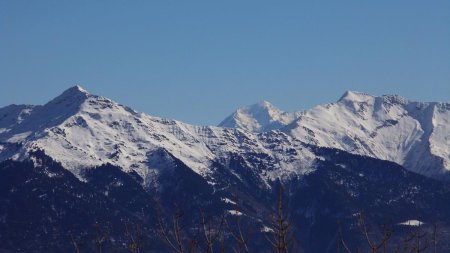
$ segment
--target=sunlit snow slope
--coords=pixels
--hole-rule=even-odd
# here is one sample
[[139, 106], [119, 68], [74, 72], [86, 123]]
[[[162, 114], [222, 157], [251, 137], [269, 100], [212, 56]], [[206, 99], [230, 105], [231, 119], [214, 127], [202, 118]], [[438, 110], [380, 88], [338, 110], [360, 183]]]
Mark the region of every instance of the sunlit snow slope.
[[[62, 94], [43, 106], [27, 106], [15, 105], [0, 109], [0, 160], [11, 158], [21, 160], [28, 157], [30, 151], [41, 150], [81, 178], [83, 169], [107, 163], [118, 165], [126, 171], [136, 171], [147, 183], [158, 170], [158, 161], [152, 161], [158, 157], [151, 154], [160, 150], [164, 150], [180, 160], [197, 173], [208, 178], [214, 169], [211, 163], [216, 162], [226, 163], [231, 155], [243, 157], [249, 168], [270, 168], [258, 175], [262, 181], [272, 180], [281, 176], [304, 173], [311, 170], [314, 157], [308, 149], [304, 148], [302, 143], [293, 139], [283, 132], [279, 132], [257, 134], [243, 130], [204, 126], [194, 126], [177, 121], [155, 117], [136, 112], [127, 107], [100, 96], [92, 95], [78, 85], [67, 90]], [[214, 178], [209, 178], [210, 182], [214, 184]]]
[[[297, 117], [289, 122], [285, 121], [277, 128], [268, 128], [281, 130], [290, 136], [303, 142], [319, 146], [341, 149], [352, 153], [370, 156], [399, 163], [412, 171], [429, 176], [438, 177], [443, 173], [447, 173], [450, 167], [450, 104], [433, 102], [428, 103], [411, 101], [405, 98], [394, 95], [388, 95], [377, 97], [362, 93], [348, 91], [335, 103], [320, 105], [300, 113], [296, 113]], [[262, 122], [256, 113], [247, 111], [255, 106], [239, 109], [227, 119], [233, 118], [235, 122], [221, 125], [257, 131], [266, 129], [266, 125], [260, 125], [255, 130], [253, 122]], [[265, 119], [264, 122], [277, 122], [278, 116], [271, 119]], [[246, 112], [246, 117], [239, 117], [242, 111]], [[280, 110], [276, 110], [278, 115], [286, 114]]]
[[243, 107], [238, 109], [231, 115], [224, 120], [219, 124], [219, 127], [234, 128], [244, 129], [255, 132], [263, 132], [281, 128], [287, 125], [297, 118], [302, 113], [298, 112], [285, 112], [277, 108], [265, 100], [256, 104], [249, 106]]

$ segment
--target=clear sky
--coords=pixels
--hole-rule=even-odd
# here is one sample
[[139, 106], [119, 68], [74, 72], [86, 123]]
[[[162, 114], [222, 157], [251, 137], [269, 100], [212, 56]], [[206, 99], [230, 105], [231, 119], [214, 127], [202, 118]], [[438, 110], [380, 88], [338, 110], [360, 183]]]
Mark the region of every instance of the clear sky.
[[196, 124], [217, 124], [237, 107], [266, 100], [287, 111], [306, 109], [320, 103], [336, 101], [346, 90], [356, 90], [376, 95], [399, 94], [412, 99], [426, 101], [450, 101], [450, 1], [417, 0], [339, 1], [242, 1], [178, 1], [166, 0], [136, 1], [90, 0], [86, 1], [42, 0], [36, 1], [0, 0], [0, 107], [13, 103], [43, 104], [70, 86], [79, 84], [93, 93], [105, 96], [149, 114], [177, 119]]

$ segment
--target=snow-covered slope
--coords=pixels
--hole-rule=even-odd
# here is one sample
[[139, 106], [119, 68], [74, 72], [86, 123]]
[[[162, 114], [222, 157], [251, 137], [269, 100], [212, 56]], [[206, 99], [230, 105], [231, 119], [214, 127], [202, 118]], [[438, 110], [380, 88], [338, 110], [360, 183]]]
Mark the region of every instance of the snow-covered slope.
[[413, 171], [429, 176], [436, 176], [450, 169], [450, 127], [449, 123], [450, 117], [450, 103], [426, 103], [410, 101], [400, 96], [388, 95], [377, 97], [355, 92], [347, 92], [340, 100], [335, 103], [318, 106], [308, 111], [284, 130], [292, 136], [301, 140], [321, 146], [338, 148], [358, 154], [366, 155], [398, 163]]
[[249, 131], [256, 132], [263, 132], [281, 128], [287, 125], [300, 116], [300, 112], [285, 112], [277, 108], [265, 100], [256, 104], [237, 109], [233, 114], [228, 117], [219, 124], [219, 127], [234, 128], [244, 129]]
[[234, 157], [240, 157], [263, 182], [295, 174], [303, 174], [314, 169], [313, 163], [316, 158], [306, 144], [340, 149], [354, 153], [396, 162], [411, 170], [427, 176], [437, 177], [450, 169], [450, 104], [413, 102], [399, 96], [384, 96], [378, 97], [356, 92], [346, 92], [338, 102], [318, 106], [305, 112], [285, 113], [266, 102], [240, 109], [221, 123], [221, 127], [195, 126], [172, 120], [154, 117], [141, 113], [103, 97], [91, 94], [76, 85], [43, 106], [11, 105], [0, 109], [0, 161], [10, 158], [21, 160], [28, 157], [29, 151], [40, 149], [82, 179], [82, 169], [107, 163], [117, 165], [127, 171], [135, 171], [144, 178], [146, 184], [159, 170], [154, 152], [164, 150], [181, 161], [194, 171], [214, 183], [214, 162], [226, 165]]
[[[138, 112], [103, 97], [90, 94], [81, 87], [77, 86], [69, 89], [53, 100], [42, 106], [10, 106], [0, 110], [0, 160], [11, 158], [20, 160], [26, 158], [31, 151], [40, 149], [82, 179], [82, 169], [107, 163], [117, 165], [127, 171], [136, 171], [148, 183], [158, 171], [158, 163], [151, 160], [156, 158], [152, 154], [157, 151], [164, 150], [180, 160], [197, 173], [207, 178], [213, 171], [212, 162], [217, 161], [225, 163], [231, 154], [243, 157], [250, 167], [260, 167], [265, 164], [268, 170], [258, 176], [264, 181], [291, 174], [302, 174], [310, 170], [314, 156], [298, 142], [282, 132], [276, 132], [269, 134], [258, 134], [242, 130], [203, 126], [193, 126], [178, 121], [154, 117]], [[245, 154], [262, 154], [260, 158]], [[294, 148], [298, 151], [287, 153], [286, 151]], [[209, 178], [212, 184], [215, 178]]]
[[[286, 126], [282, 126], [278, 128], [292, 137], [303, 142], [319, 146], [335, 148], [358, 154], [364, 155], [395, 162], [404, 166], [410, 170], [424, 175], [436, 177], [450, 169], [450, 103], [439, 103], [433, 102], [429, 103], [409, 101], [408, 99], [394, 95], [387, 95], [378, 97], [356, 92], [348, 91], [335, 103], [320, 105], [298, 114], [297, 118], [291, 122], [285, 121]], [[248, 122], [258, 121], [256, 117], [250, 116], [243, 121], [238, 117], [233, 118], [238, 120], [234, 125], [235, 127], [254, 130]]]

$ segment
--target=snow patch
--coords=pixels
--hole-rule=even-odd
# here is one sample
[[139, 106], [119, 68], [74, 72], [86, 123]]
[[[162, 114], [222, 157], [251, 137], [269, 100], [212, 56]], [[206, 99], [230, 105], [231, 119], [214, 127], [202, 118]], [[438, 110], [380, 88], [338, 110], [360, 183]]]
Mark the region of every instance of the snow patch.
[[221, 198], [222, 201], [228, 204], [231, 204], [236, 205], [236, 202], [235, 202], [228, 198]]
[[261, 232], [268, 233], [272, 233], [275, 231], [273, 229], [267, 226], [263, 226], [261, 229]]
[[401, 223], [399, 223], [399, 225], [410, 226], [420, 226], [424, 224], [424, 222], [417, 220], [409, 220], [405, 221]]
[[235, 216], [241, 216], [244, 214], [242, 212], [235, 210], [228, 210], [228, 213]]
[[13, 135], [11, 138], [7, 139], [7, 142], [12, 143], [16, 143], [23, 142], [26, 138], [32, 134], [32, 131], [29, 131], [25, 132]]

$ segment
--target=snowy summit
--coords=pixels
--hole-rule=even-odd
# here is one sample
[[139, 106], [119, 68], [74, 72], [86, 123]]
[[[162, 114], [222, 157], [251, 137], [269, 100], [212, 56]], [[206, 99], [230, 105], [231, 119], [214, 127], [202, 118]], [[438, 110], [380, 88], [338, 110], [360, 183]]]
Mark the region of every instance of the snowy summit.
[[239, 109], [218, 125], [224, 127], [234, 127], [255, 132], [260, 132], [277, 129], [300, 141], [317, 146], [335, 148], [358, 154], [396, 162], [410, 170], [427, 176], [438, 177], [450, 169], [450, 104], [434, 102], [416, 102], [397, 95], [372, 96], [368, 94], [352, 91], [348, 91], [336, 102], [317, 106], [309, 110], [293, 113], [289, 113], [281, 111], [272, 106], [263, 106], [259, 104]]
[[245, 157], [255, 168], [262, 162], [271, 170], [259, 175], [263, 181], [270, 180], [286, 174], [302, 174], [310, 169], [313, 155], [306, 149], [290, 154], [285, 154], [284, 150], [299, 143], [281, 132], [268, 136], [235, 129], [189, 125], [178, 121], [151, 116], [134, 111], [107, 98], [91, 94], [78, 85], [65, 91], [59, 96], [42, 106], [11, 106], [0, 109], [0, 161], [12, 158], [18, 160], [22, 160], [28, 157], [31, 151], [42, 150], [81, 179], [83, 169], [107, 163], [119, 166], [128, 172], [135, 171], [145, 180], [150, 181], [152, 176], [158, 173], [160, 164], [156, 161], [161, 150], [180, 160], [199, 175], [208, 176], [212, 171], [213, 162], [228, 160], [229, 156], [252, 153], [257, 154], [264, 154], [264, 158], [257, 160], [251, 157]]
[[218, 125], [221, 127], [234, 128], [238, 128], [243, 129], [254, 132], [264, 132], [280, 128], [285, 126], [300, 116], [300, 112], [285, 112], [277, 108], [267, 101], [262, 101], [258, 103], [250, 106], [243, 107], [238, 109], [231, 115], [224, 120]]

